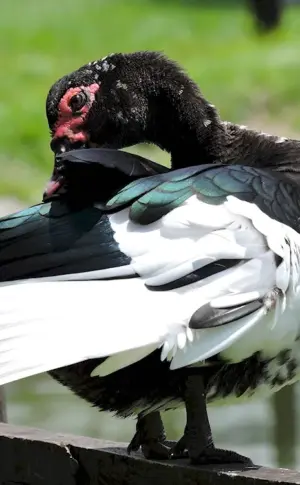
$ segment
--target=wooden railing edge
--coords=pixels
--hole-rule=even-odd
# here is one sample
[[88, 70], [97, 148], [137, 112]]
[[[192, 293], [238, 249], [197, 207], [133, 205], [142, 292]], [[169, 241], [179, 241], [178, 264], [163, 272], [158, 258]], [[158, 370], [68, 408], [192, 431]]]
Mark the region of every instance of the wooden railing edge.
[[300, 472], [286, 469], [274, 469], [258, 466], [251, 469], [244, 469], [233, 465], [226, 468], [218, 466], [205, 467], [201, 466], [190, 466], [186, 460], [163, 462], [147, 460], [137, 453], [128, 456], [126, 452], [126, 444], [99, 440], [92, 438], [52, 433], [45, 430], [21, 427], [8, 424], [0, 424], [0, 484], [7, 485], [13, 484], [24, 485], [156, 485], [216, 485], [241, 485], [300, 484]]

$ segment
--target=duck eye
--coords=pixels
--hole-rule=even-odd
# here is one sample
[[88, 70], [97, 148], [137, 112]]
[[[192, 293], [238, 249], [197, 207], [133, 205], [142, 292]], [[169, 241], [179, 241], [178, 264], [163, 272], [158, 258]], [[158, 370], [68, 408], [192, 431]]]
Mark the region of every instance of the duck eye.
[[75, 95], [70, 99], [69, 104], [69, 105], [73, 112], [77, 112], [78, 111], [86, 104], [87, 100], [87, 96], [85, 92], [83, 91], [81, 91], [81, 92]]

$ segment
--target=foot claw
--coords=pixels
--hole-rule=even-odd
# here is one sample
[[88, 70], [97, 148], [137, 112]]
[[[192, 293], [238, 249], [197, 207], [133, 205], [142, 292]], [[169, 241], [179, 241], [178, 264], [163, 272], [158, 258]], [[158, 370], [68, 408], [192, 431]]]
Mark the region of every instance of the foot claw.
[[138, 451], [141, 445], [141, 437], [139, 432], [137, 431], [130, 442], [127, 448], [127, 452], [130, 456], [131, 452], [135, 452]]
[[141, 446], [144, 457], [148, 459], [161, 460], [165, 460], [169, 459], [170, 450], [171, 449], [162, 442], [156, 441], [150, 441], [150, 442], [142, 444]]
[[159, 412], [155, 412], [143, 417], [138, 418], [136, 433], [127, 448], [128, 455], [133, 451], [138, 451], [141, 447], [144, 457], [148, 459], [165, 460], [170, 459], [170, 449], [176, 444], [173, 442], [167, 441], [166, 438], [162, 421]]
[[250, 458], [247, 457], [230, 450], [219, 449], [212, 447], [214, 448], [209, 448], [205, 450], [198, 456], [190, 456], [191, 462], [194, 464], [200, 464], [204, 465], [215, 464], [243, 464], [248, 466], [252, 466], [254, 465]]
[[155, 440], [154, 439], [150, 440], [142, 440], [142, 437], [139, 432], [136, 432], [133, 438], [127, 448], [127, 453], [131, 455], [131, 452], [137, 452], [141, 448], [144, 457], [148, 459], [165, 460], [170, 458], [170, 446], [168, 446], [171, 442]]
[[170, 450], [170, 451], [169, 455], [170, 459], [177, 459], [188, 458], [189, 456], [186, 445], [186, 439], [184, 435]]

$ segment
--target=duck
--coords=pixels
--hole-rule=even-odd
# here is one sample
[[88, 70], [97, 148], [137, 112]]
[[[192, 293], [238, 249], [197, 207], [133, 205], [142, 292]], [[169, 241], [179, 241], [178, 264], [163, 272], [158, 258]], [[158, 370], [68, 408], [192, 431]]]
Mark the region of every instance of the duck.
[[[0, 220], [0, 316], [0, 385], [43, 372], [50, 372], [96, 406], [122, 417], [140, 415], [139, 425], [149, 414], [153, 421], [143, 442], [161, 457], [167, 444], [157, 439], [156, 412], [186, 406], [187, 421], [183, 436], [169, 451], [169, 457], [188, 455], [193, 464], [230, 463], [252, 464], [251, 460], [235, 452], [215, 448], [206, 406], [267, 395], [299, 380], [299, 296], [300, 266], [299, 187], [281, 172], [245, 165], [203, 164], [152, 174], [134, 163], [136, 179], [113, 191], [115, 195], [102, 197], [101, 187], [88, 202], [72, 195], [72, 179], [78, 181], [68, 175], [81, 166], [83, 183], [88, 182], [88, 172], [95, 181], [95, 170], [103, 170], [100, 148], [62, 152], [57, 158], [57, 174], [52, 177], [48, 200]], [[104, 156], [115, 157], [105, 170], [132, 172], [123, 168], [123, 151], [104, 149]], [[141, 427], [129, 446], [129, 451], [135, 451], [146, 428]], [[98, 178], [107, 191], [108, 178], [103, 176]]]
[[[56, 180], [56, 157], [68, 151], [81, 148], [104, 147], [114, 149], [122, 149], [140, 143], [152, 143], [170, 154], [171, 170], [205, 163], [242, 164], [250, 166], [270, 168], [285, 175], [292, 183], [299, 183], [300, 141], [249, 129], [245, 126], [222, 120], [215, 106], [206, 100], [198, 86], [177, 62], [170, 59], [162, 52], [138, 51], [139, 52], [111, 54], [101, 59], [91, 61], [59, 79], [50, 87], [46, 101], [46, 114], [51, 137], [50, 147], [55, 155], [55, 159], [52, 180]], [[163, 423], [158, 410], [141, 416], [137, 418], [137, 430], [134, 440], [136, 449], [139, 441], [145, 457], [166, 458], [169, 454]], [[78, 367], [72, 366], [52, 372], [53, 377], [83, 397], [89, 393], [97, 396], [97, 390], [87, 377], [90, 368], [87, 363], [87, 374], [83, 371], [84, 363]], [[50, 182], [44, 194], [47, 200]]]

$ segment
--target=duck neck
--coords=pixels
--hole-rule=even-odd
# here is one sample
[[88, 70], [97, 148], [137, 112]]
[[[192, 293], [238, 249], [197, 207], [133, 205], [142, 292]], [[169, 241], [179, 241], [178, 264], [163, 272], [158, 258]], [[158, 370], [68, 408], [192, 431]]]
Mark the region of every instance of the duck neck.
[[146, 125], [145, 141], [152, 142], [171, 154], [171, 165], [173, 169], [209, 163], [240, 164], [272, 169], [286, 174], [294, 180], [299, 177], [300, 184], [300, 141], [251, 130], [246, 127], [221, 120], [214, 106], [210, 104], [205, 100], [196, 84], [184, 75], [178, 75], [170, 79], [166, 76], [165, 83], [160, 77], [147, 95], [149, 102], [148, 119]]
[[239, 164], [271, 169], [281, 173], [294, 182], [300, 183], [300, 140], [291, 139], [249, 129], [245, 126], [221, 121], [214, 106], [207, 103], [201, 98], [195, 96], [193, 100], [190, 96], [167, 106], [165, 99], [160, 105], [159, 114], [153, 122], [150, 141], [160, 146], [171, 154], [171, 165], [174, 170], [182, 167], [210, 163]]
[[183, 77], [166, 83], [165, 89], [160, 78], [159, 83], [159, 89], [147, 94], [149, 105], [146, 133], [146, 141], [153, 143], [171, 154], [171, 165], [173, 169], [205, 163], [212, 163], [219, 159], [222, 148], [225, 142], [226, 131], [214, 106], [208, 103], [202, 96], [198, 88], [193, 82]]
[[300, 183], [300, 140], [298, 140], [272, 135], [266, 133], [248, 129], [246, 126], [233, 124], [228, 122], [222, 122], [225, 135], [225, 143], [222, 158], [222, 163], [235, 164], [241, 164], [251, 166], [256, 166], [262, 168], [269, 168], [283, 173], [294, 180], [298, 179]]

